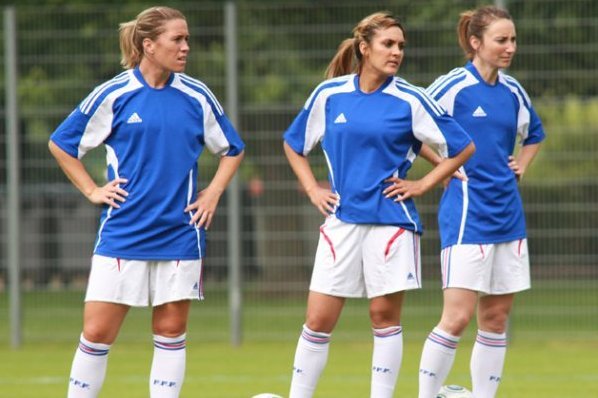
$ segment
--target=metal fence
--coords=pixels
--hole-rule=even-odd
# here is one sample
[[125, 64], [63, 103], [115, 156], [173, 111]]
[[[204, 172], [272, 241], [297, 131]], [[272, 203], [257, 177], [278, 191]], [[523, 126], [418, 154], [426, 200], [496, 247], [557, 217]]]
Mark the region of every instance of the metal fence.
[[[348, 36], [356, 22], [371, 12], [387, 8], [401, 17], [407, 28], [408, 47], [400, 75], [413, 83], [426, 86], [439, 75], [464, 62], [456, 42], [455, 27], [459, 12], [479, 4], [475, 1], [422, 1], [288, 3], [252, 2], [229, 3], [236, 9], [237, 89], [237, 126], [248, 146], [239, 179], [241, 257], [246, 301], [306, 295], [321, 217], [303, 195], [282, 153], [282, 134], [318, 81], [341, 40]], [[557, 286], [560, 292], [585, 290], [583, 296], [562, 304], [565, 314], [569, 308], [591, 308], [596, 296], [595, 284], [579, 284], [598, 280], [598, 84], [598, 8], [593, 0], [512, 0], [506, 2], [517, 24], [519, 52], [510, 71], [528, 90], [547, 130], [548, 139], [521, 186], [527, 213], [533, 277], [540, 288]], [[99, 212], [70, 186], [47, 151], [48, 135], [94, 86], [119, 72], [118, 23], [134, 18], [144, 5], [123, 5], [116, 7], [79, 6], [15, 7], [17, 45], [21, 194], [21, 286], [24, 292], [84, 290]], [[226, 69], [225, 6], [220, 3], [181, 2], [175, 5], [186, 14], [192, 36], [187, 73], [206, 82], [223, 104], [228, 104]], [[213, 230], [209, 234], [206, 280], [207, 289], [225, 289], [228, 272], [227, 216], [231, 214], [223, 197]], [[438, 288], [439, 246], [435, 220], [440, 188], [416, 202], [427, 229], [421, 244], [425, 284]], [[7, 294], [7, 175], [13, 165], [7, 162], [6, 99], [0, 98], [0, 294]], [[98, 149], [83, 159], [99, 182], [103, 177], [104, 153]], [[215, 169], [210, 156], [200, 159], [201, 179], [204, 184]], [[326, 178], [323, 158], [316, 153], [310, 159], [322, 180]], [[5, 45], [2, 40], [1, 92], [7, 89]], [[597, 329], [595, 306], [581, 322], [584, 328]], [[570, 333], [581, 325], [564, 321], [559, 330]], [[412, 175], [417, 177], [427, 166], [416, 162]]]

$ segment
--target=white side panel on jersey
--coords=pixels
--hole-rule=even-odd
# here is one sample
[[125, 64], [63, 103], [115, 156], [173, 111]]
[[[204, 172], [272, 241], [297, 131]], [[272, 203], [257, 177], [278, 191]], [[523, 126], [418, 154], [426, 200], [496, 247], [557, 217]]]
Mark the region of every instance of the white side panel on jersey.
[[[416, 138], [420, 141], [428, 145], [437, 150], [442, 157], [448, 157], [448, 149], [446, 141], [442, 133], [433, 118], [422, 104], [419, 98], [411, 94], [401, 90], [394, 84], [390, 84], [384, 91], [410, 104], [412, 116], [412, 130]], [[438, 105], [430, 99], [433, 104], [431, 107], [433, 111], [442, 111]], [[429, 99], [425, 93], [421, 92], [423, 98]], [[415, 87], [410, 87], [410, 89], [415, 89]]]
[[[215, 116], [214, 110], [206, 98], [206, 96], [201, 93], [190, 88], [181, 82], [180, 77], [177, 75], [172, 83], [172, 87], [177, 89], [197, 100], [203, 111], [204, 121], [204, 140], [207, 148], [211, 153], [223, 156], [229, 151], [230, 145], [222, 129]], [[219, 104], [215, 101], [216, 111], [220, 114], [221, 109], [218, 108]]]
[[514, 78], [501, 73], [499, 76], [499, 81], [507, 86], [516, 96], [519, 102], [519, 111], [517, 117], [517, 133], [520, 137], [521, 141], [525, 140], [528, 136], [529, 132], [529, 127], [531, 119], [531, 114], [526, 104], [531, 104], [529, 97], [523, 88]]
[[[346, 83], [341, 85], [328, 88], [321, 90], [317, 95], [314, 100], [306, 122], [305, 143], [304, 141], [303, 155], [307, 155], [322, 139], [324, 135], [326, 127], [326, 103], [328, 98], [332, 95], [339, 93], [346, 93], [355, 91], [354, 79], [354, 75], [350, 75], [346, 76], [343, 76], [342, 79], [347, 79]], [[338, 80], [342, 81], [340, 78]]]
[[142, 84], [136, 80], [131, 72], [131, 78], [126, 86], [116, 90], [107, 95], [90, 118], [86, 126], [80, 141], [78, 149], [78, 158], [81, 159], [87, 152], [103, 143], [112, 132], [113, 112], [113, 105], [116, 99], [126, 93], [142, 87]]

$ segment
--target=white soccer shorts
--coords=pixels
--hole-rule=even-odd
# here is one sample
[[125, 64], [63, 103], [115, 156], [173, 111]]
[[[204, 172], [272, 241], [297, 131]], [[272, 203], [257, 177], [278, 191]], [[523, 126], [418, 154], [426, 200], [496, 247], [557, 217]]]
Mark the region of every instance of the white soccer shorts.
[[201, 278], [202, 260], [147, 261], [118, 259], [99, 255], [93, 255], [85, 301], [96, 301], [117, 303], [132, 306], [158, 306], [165, 303], [191, 299], [203, 299], [202, 283]]
[[406, 290], [421, 288], [420, 269], [420, 236], [410, 231], [394, 226], [346, 223], [331, 215], [320, 228], [320, 234], [310, 286], [310, 290], [338, 297], [366, 297], [371, 298]]
[[449, 246], [441, 251], [442, 288], [463, 288], [493, 295], [510, 294], [531, 288], [529, 258], [527, 239], [521, 239], [509, 242], [493, 244], [465, 244]]

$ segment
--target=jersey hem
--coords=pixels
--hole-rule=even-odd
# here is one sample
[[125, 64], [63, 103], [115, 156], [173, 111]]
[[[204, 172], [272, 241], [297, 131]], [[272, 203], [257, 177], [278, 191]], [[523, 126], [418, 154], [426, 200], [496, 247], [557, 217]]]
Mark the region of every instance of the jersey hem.
[[463, 245], [466, 244], [497, 244], [510, 242], [522, 239], [527, 239], [527, 234], [518, 236], [492, 239], [482, 240], [475, 240], [471, 241], [469, 240], [463, 240], [459, 243], [455, 242], [448, 243], [441, 246], [442, 249], [459, 244]]
[[386, 223], [371, 221], [365, 221], [359, 220], [359, 221], [347, 219], [346, 217], [340, 216], [335, 212], [334, 216], [341, 221], [345, 223], [359, 225], [385, 226], [392, 226], [402, 228], [411, 232], [421, 235], [423, 234], [423, 227], [418, 225], [419, 230], [416, 230], [413, 223], [408, 223], [396, 222], [398, 223], [386, 222]]
[[154, 261], [165, 261], [188, 260], [200, 260], [203, 258], [201, 256], [193, 255], [162, 255], [132, 254], [134, 255], [128, 254], [118, 253], [103, 251], [96, 251], [92, 254], [108, 257], [129, 260]]

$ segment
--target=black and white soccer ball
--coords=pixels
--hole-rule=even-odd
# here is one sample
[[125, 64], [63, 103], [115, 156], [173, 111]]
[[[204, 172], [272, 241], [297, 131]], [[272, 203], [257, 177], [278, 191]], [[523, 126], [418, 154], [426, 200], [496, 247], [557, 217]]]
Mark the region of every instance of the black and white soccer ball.
[[279, 395], [272, 393], [261, 393], [256, 395], [250, 398], [284, 398]]
[[444, 385], [440, 390], [436, 396], [436, 398], [474, 398], [473, 394], [467, 389], [461, 386], [457, 385]]

